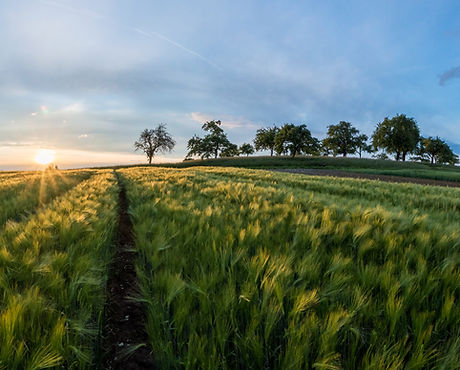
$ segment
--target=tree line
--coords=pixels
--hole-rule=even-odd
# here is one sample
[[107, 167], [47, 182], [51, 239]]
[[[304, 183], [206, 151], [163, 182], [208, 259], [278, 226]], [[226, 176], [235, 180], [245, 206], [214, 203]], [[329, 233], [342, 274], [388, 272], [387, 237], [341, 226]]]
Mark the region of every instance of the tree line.
[[[196, 135], [188, 139], [186, 161], [198, 156], [202, 159], [222, 157], [232, 157], [242, 155], [250, 155], [257, 151], [270, 151], [270, 155], [289, 155], [293, 157], [299, 155], [346, 156], [356, 154], [361, 158], [363, 153], [371, 153], [374, 158], [389, 159], [388, 155], [394, 155], [396, 161], [406, 161], [408, 155], [411, 154], [410, 160], [442, 164], [455, 164], [460, 159], [453, 152], [446, 142], [438, 137], [423, 137], [415, 120], [403, 114], [399, 114], [392, 118], [386, 117], [382, 122], [378, 123], [371, 137], [363, 134], [349, 122], [343, 121], [328, 126], [327, 136], [322, 140], [315, 138], [305, 124], [296, 125], [291, 123], [287, 123], [279, 127], [275, 125], [258, 129], [252, 144], [244, 143], [239, 146], [231, 142], [224, 131], [220, 120], [207, 121], [201, 126], [205, 134], [202, 138]], [[147, 156], [149, 163], [157, 152], [171, 151], [176, 143], [167, 132], [164, 124], [160, 124], [155, 130], [144, 130], [135, 145], [135, 150], [142, 150]]]

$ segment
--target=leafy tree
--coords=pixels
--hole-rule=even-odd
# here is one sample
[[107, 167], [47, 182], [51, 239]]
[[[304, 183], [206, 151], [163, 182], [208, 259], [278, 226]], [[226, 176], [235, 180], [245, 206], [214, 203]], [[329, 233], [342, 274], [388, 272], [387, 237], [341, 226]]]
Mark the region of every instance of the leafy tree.
[[331, 150], [335, 154], [341, 154], [345, 157], [349, 154], [355, 153], [357, 149], [358, 141], [359, 131], [351, 125], [351, 123], [343, 121], [340, 121], [340, 123], [336, 125], [332, 125], [328, 126], [328, 130], [327, 137], [323, 141], [323, 145]]
[[456, 163], [455, 155], [450, 148], [447, 143], [438, 137], [435, 138], [431, 137], [426, 138], [421, 138], [420, 142], [421, 150], [422, 154], [427, 155], [431, 163]]
[[226, 148], [221, 151], [220, 156], [223, 157], [232, 157], [237, 156], [241, 153], [240, 152], [237, 145], [232, 143], [230, 143]]
[[171, 152], [174, 147], [176, 143], [172, 138], [170, 134], [166, 130], [166, 124], [160, 123], [156, 128], [152, 129], [146, 129], [141, 133], [139, 138], [134, 144], [135, 150], [142, 150], [146, 155], [150, 165], [155, 154], [159, 152], [163, 153], [167, 151]]
[[420, 132], [415, 120], [407, 117], [403, 114], [401, 114], [389, 119], [387, 116], [382, 122], [378, 124], [372, 136], [373, 147], [383, 149], [389, 153], [394, 153], [397, 161], [401, 160], [405, 161], [407, 153], [413, 153], [416, 149], [420, 136]]
[[275, 126], [267, 128], [262, 128], [257, 131], [256, 136], [254, 140], [254, 146], [256, 151], [265, 150], [270, 150], [270, 154], [272, 157], [275, 147], [275, 137], [279, 130], [279, 128]]
[[202, 125], [202, 129], [209, 133], [202, 138], [195, 135], [188, 141], [187, 148], [189, 151], [186, 157], [191, 157], [195, 155], [199, 156], [203, 159], [212, 157], [217, 158], [220, 153], [229, 149], [233, 145], [228, 139], [224, 131], [220, 126], [221, 122], [219, 119], [215, 121], [210, 121], [206, 122]]
[[356, 149], [359, 155], [359, 158], [362, 158], [362, 154], [363, 152], [372, 153], [373, 151], [372, 145], [368, 144], [368, 136], [364, 134], [360, 134], [356, 139]]
[[311, 136], [311, 132], [307, 128], [305, 124], [300, 125], [288, 124], [284, 124], [275, 137], [275, 151], [279, 154], [289, 153], [293, 157], [298, 154], [318, 154], [321, 146], [319, 140]]
[[242, 154], [244, 154], [248, 156], [254, 153], [254, 149], [252, 145], [248, 143], [245, 143], [240, 146], [239, 151]]
[[324, 156], [335, 155], [332, 149], [330, 148], [326, 139], [324, 139], [321, 141], [320, 154]]

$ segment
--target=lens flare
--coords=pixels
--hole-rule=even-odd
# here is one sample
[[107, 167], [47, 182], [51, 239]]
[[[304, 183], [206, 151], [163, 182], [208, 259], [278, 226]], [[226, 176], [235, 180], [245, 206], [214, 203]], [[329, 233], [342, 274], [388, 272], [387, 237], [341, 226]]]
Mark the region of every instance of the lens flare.
[[51, 150], [45, 149], [40, 149], [37, 153], [34, 159], [39, 164], [43, 165], [47, 165], [53, 162], [55, 158], [55, 152]]

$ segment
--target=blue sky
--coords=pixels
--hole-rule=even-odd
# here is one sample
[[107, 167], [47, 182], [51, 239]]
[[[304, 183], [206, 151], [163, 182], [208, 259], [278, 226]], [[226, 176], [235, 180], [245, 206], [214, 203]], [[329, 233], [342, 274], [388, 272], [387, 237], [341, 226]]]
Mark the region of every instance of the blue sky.
[[140, 162], [145, 158], [133, 152], [133, 143], [143, 129], [164, 122], [177, 142], [174, 152], [157, 160], [180, 160], [186, 153], [186, 142], [194, 134], [201, 134], [201, 122], [212, 119], [221, 119], [230, 139], [239, 144], [251, 141], [259, 127], [289, 122], [306, 124], [315, 136], [323, 138], [328, 126], [346, 119], [369, 136], [384, 117], [403, 113], [417, 120], [423, 135], [438, 135], [452, 143], [460, 143], [460, 3], [456, 1], [328, 1], [170, 1], [166, 2], [139, 1], [2, 0], [0, 6], [0, 169], [34, 167], [32, 159], [38, 148], [48, 148], [57, 152], [57, 162], [65, 166]]

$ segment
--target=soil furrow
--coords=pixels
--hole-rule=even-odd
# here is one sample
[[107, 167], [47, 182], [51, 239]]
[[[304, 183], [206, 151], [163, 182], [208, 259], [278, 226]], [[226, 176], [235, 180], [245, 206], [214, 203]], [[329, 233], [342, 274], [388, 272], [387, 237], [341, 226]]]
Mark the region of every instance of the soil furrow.
[[110, 269], [107, 290], [108, 297], [105, 310], [103, 347], [104, 357], [104, 369], [150, 369], [154, 368], [146, 327], [146, 319], [143, 304], [132, 299], [139, 296], [138, 281], [135, 268], [135, 264], [138, 254], [135, 248], [131, 221], [128, 212], [128, 203], [125, 186], [117, 174], [120, 189], [119, 198], [119, 220], [116, 244], [117, 249]]

